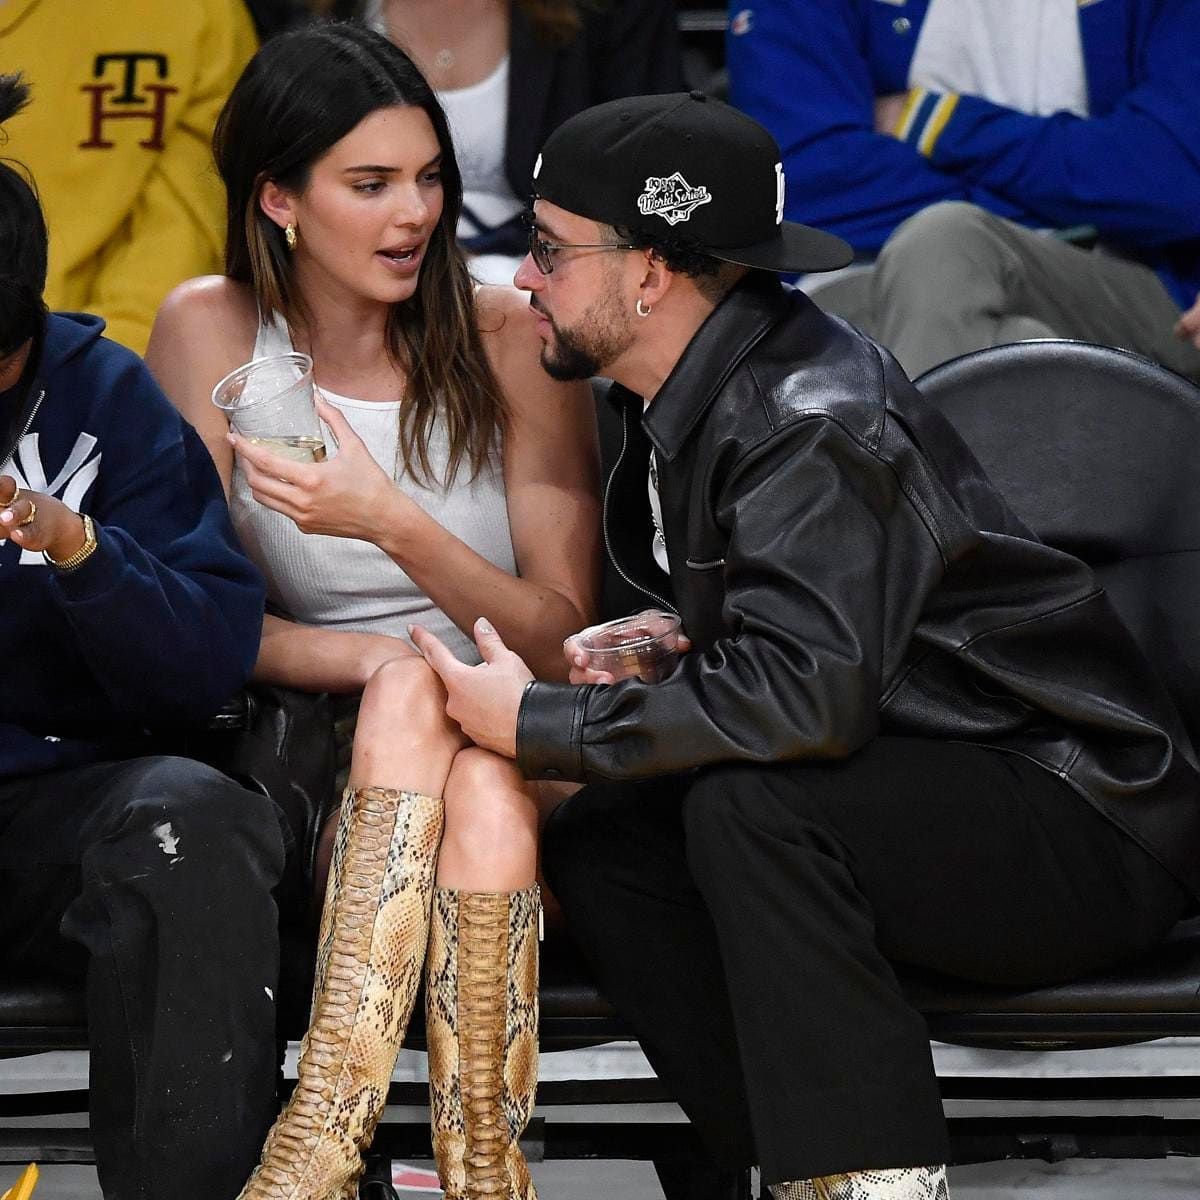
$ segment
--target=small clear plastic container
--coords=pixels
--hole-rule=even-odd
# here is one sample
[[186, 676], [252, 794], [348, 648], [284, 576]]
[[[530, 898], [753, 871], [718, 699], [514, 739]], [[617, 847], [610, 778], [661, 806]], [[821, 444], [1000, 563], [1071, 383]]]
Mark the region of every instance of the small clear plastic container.
[[646, 611], [588, 628], [577, 635], [577, 641], [589, 655], [588, 668], [612, 674], [617, 679], [636, 677], [647, 683], [659, 682], [672, 672], [679, 659], [678, 647], [681, 620], [677, 614], [657, 610]]

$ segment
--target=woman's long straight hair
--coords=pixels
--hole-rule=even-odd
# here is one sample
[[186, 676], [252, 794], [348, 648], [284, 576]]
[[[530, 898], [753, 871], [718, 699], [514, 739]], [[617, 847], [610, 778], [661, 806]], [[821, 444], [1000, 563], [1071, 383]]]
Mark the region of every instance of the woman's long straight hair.
[[[476, 321], [474, 285], [454, 236], [462, 203], [462, 183], [445, 115], [431, 88], [410, 59], [390, 41], [361, 26], [349, 23], [308, 26], [267, 41], [246, 67], [217, 121], [213, 150], [227, 196], [226, 275], [253, 288], [264, 324], [277, 311], [292, 324], [305, 325], [309, 315], [298, 289], [282, 230], [260, 209], [261, 190], [268, 180], [297, 195], [305, 190], [315, 161], [373, 112], [398, 105], [420, 108], [428, 115], [440, 147], [444, 202], [442, 214], [428, 241], [414, 296], [391, 307], [386, 328], [386, 351], [408, 378], [400, 409], [398, 455], [404, 470], [424, 483], [450, 485], [465, 463], [473, 478], [487, 465], [506, 424], [504, 398], [488, 363]], [[445, 477], [436, 481], [429, 454], [430, 436], [439, 416], [448, 436], [449, 454]]]

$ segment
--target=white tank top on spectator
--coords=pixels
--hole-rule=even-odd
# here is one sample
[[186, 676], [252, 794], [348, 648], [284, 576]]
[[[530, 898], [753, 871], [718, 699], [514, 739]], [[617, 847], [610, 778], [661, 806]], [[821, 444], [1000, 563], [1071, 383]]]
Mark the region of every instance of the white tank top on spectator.
[[931, 0], [910, 67], [909, 84], [935, 91], [975, 95], [1028, 114], [1043, 116], [1064, 110], [1081, 117], [1088, 116], [1088, 96], [1078, 19], [1078, 0]]
[[[435, 632], [461, 660], [475, 664], [480, 660], [472, 640], [462, 633], [394, 561], [374, 544], [360, 540], [302, 533], [291, 520], [255, 502], [240, 470], [235, 468], [229, 500], [233, 521], [246, 552], [265, 574], [270, 602], [298, 622], [335, 629], [407, 637], [407, 625], [419, 624]], [[511, 574], [516, 574], [501, 466], [498, 460], [469, 483], [463, 468], [451, 489], [425, 488], [404, 473], [396, 485], [444, 527], [494, 565]], [[356, 400], [322, 390], [323, 397], [338, 409], [388, 474], [396, 475], [399, 403]], [[255, 358], [293, 350], [285, 324], [278, 316], [259, 331], [253, 354]], [[444, 429], [439, 422], [432, 431], [429, 457], [436, 478], [443, 476], [449, 449]]]

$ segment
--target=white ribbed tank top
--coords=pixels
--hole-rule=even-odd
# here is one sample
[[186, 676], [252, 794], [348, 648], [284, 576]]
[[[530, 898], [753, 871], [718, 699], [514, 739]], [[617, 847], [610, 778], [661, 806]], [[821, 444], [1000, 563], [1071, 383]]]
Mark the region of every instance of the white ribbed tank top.
[[[374, 544], [361, 540], [302, 533], [291, 520], [255, 502], [240, 470], [235, 465], [230, 500], [233, 521], [244, 548], [266, 577], [270, 602], [300, 623], [357, 632], [373, 632], [405, 637], [408, 624], [419, 624], [436, 633], [463, 662], [478, 663], [476, 647], [389, 557]], [[512, 575], [516, 572], [499, 454], [494, 463], [467, 484], [464, 470], [450, 490], [426, 487], [402, 473], [397, 486], [449, 531], [490, 562]], [[321, 389], [325, 399], [338, 409], [388, 474], [397, 472], [398, 403], [355, 400]], [[293, 347], [285, 324], [277, 314], [270, 324], [260, 327], [253, 354], [254, 358], [290, 352]], [[448, 440], [440, 423], [433, 430], [428, 452], [435, 479], [443, 476], [448, 456]], [[331, 455], [335, 453], [331, 438], [326, 441]]]

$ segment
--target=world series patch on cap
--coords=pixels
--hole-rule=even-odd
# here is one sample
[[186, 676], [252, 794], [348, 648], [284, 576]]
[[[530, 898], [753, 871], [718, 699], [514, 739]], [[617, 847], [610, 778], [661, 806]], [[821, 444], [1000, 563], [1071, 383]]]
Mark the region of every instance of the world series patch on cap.
[[836, 236], [783, 218], [785, 184], [779, 147], [766, 129], [731, 106], [696, 92], [626, 98], [597, 105], [570, 118], [549, 137], [534, 169], [534, 195], [575, 214], [615, 226], [652, 234], [681, 233], [698, 250], [724, 261], [781, 272], [830, 271], [849, 264], [854, 254], [849, 244]]

